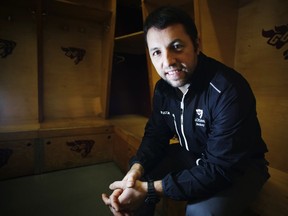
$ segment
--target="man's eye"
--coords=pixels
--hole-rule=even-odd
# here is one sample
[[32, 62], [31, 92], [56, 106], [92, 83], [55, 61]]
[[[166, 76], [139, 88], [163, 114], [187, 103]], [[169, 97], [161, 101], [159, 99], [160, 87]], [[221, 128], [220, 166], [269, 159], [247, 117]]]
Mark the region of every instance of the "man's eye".
[[158, 50], [156, 52], [155, 50], [152, 54], [152, 56], [159, 56], [161, 52]]
[[175, 44], [174, 43], [173, 48], [178, 51], [182, 49], [183, 47], [183, 45], [181, 44]]

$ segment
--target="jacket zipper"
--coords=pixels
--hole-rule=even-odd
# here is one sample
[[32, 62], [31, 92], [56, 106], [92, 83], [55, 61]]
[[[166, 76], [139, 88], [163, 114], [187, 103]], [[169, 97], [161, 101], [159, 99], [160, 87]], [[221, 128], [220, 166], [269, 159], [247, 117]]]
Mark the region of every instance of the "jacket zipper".
[[184, 131], [184, 102], [185, 96], [187, 93], [189, 89], [188, 88], [184, 94], [183, 94], [180, 106], [181, 112], [180, 118], [181, 126], [180, 124], [181, 128], [181, 132], [184, 140], [185, 146], [187, 151], [189, 151], [189, 149], [186, 137]]

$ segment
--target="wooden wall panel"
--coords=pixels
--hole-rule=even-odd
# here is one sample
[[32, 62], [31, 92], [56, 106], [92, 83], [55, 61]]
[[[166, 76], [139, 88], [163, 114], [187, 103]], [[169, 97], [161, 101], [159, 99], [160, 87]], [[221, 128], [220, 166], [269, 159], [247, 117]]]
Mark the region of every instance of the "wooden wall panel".
[[234, 60], [236, 37], [237, 22], [238, 10], [238, 5], [237, 1], [225, 0], [218, 1], [210, 0], [194, 0], [195, 22], [197, 27], [200, 39], [200, 45], [201, 49], [205, 54], [214, 58], [226, 64], [231, 67], [235, 66], [234, 65]]
[[[1, 52], [0, 61], [0, 127], [4, 125], [33, 123], [38, 122], [38, 109], [37, 70], [36, 39], [36, 26], [35, 17], [30, 11], [25, 8], [13, 8], [1, 6], [0, 9], [0, 41]], [[5, 49], [9, 49], [10, 44], [3, 41], [15, 41], [15, 47], [9, 55], [5, 56]]]
[[106, 22], [103, 30], [104, 30], [102, 34], [103, 46], [103, 53], [102, 51], [103, 60], [101, 63], [102, 68], [101, 69], [98, 73], [103, 74], [102, 77], [101, 84], [100, 88], [102, 89], [101, 95], [101, 99], [100, 103], [103, 108], [102, 113], [101, 111], [100, 116], [104, 118], [108, 118], [109, 108], [110, 86], [111, 83], [112, 65], [113, 58], [114, 40], [115, 25], [116, 19], [116, 0], [113, 0], [109, 1], [102, 1], [106, 3], [106, 7], [111, 11], [111, 16], [110, 20]]
[[112, 134], [99, 134], [95, 135], [76, 136], [64, 137], [54, 137], [48, 138], [44, 140], [44, 171], [49, 171], [68, 168], [87, 165], [96, 164], [96, 163], [112, 161], [112, 142], [113, 138]]
[[22, 176], [25, 175], [30, 175], [34, 174], [34, 164], [35, 159], [34, 154], [34, 148], [35, 144], [33, 138], [32, 140], [28, 139], [30, 140], [23, 140], [0, 142], [0, 180], [9, 178]]
[[[44, 81], [44, 119], [71, 118], [95, 116], [102, 112], [102, 107], [100, 102], [101, 92], [107, 89], [100, 89], [103, 76], [101, 71], [102, 61], [102, 26], [96, 23], [62, 17], [52, 16], [48, 16], [44, 23], [44, 50], [44, 73], [43, 77]], [[79, 63], [75, 62], [76, 58], [69, 58], [61, 47], [67, 48], [71, 47], [83, 49], [86, 51], [84, 58]]]
[[[284, 60], [283, 52], [288, 49], [287, 41], [288, 1], [284, 0], [254, 0], [252, 1], [240, 1], [237, 37], [237, 43], [235, 63], [236, 69], [242, 73], [248, 80], [257, 98], [257, 108], [258, 114], [262, 128], [263, 136], [269, 148], [268, 158], [272, 167], [288, 172], [288, 162], [286, 158], [288, 153], [288, 148], [287, 144], [288, 136], [287, 130], [288, 126], [288, 95], [287, 91], [288, 81], [288, 59]], [[286, 26], [286, 35], [280, 32], [274, 38], [271, 42], [275, 42], [282, 40], [285, 44], [280, 48], [276, 50], [276, 46], [270, 45], [266, 42], [271, 38], [262, 37], [262, 30], [270, 30], [274, 31], [276, 26]]]

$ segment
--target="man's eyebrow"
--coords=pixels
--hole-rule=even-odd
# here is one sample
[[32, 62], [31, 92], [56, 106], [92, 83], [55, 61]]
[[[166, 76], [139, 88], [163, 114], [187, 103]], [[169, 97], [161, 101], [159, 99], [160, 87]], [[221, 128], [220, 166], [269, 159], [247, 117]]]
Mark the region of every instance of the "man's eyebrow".
[[[182, 43], [184, 42], [180, 39], [174, 39], [176, 40], [171, 41], [168, 46], [168, 47], [172, 46], [176, 43]], [[151, 52], [159, 49], [158, 48], [158, 47], [152, 47], [152, 48], [148, 50]]]
[[148, 50], [151, 52], [159, 49], [156, 47], [154, 47]]
[[176, 43], [182, 43], [184, 42], [180, 39], [176, 39], [174, 40], [169, 43], [169, 47], [170, 46]]

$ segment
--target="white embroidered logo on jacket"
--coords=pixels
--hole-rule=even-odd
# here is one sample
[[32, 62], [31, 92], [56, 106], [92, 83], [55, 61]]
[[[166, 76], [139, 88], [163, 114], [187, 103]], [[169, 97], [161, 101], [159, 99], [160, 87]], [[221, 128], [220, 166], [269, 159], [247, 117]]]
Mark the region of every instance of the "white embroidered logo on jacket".
[[205, 127], [205, 121], [206, 120], [202, 119], [203, 115], [203, 110], [201, 109], [196, 109], [196, 114], [199, 116], [195, 118], [196, 126]]

